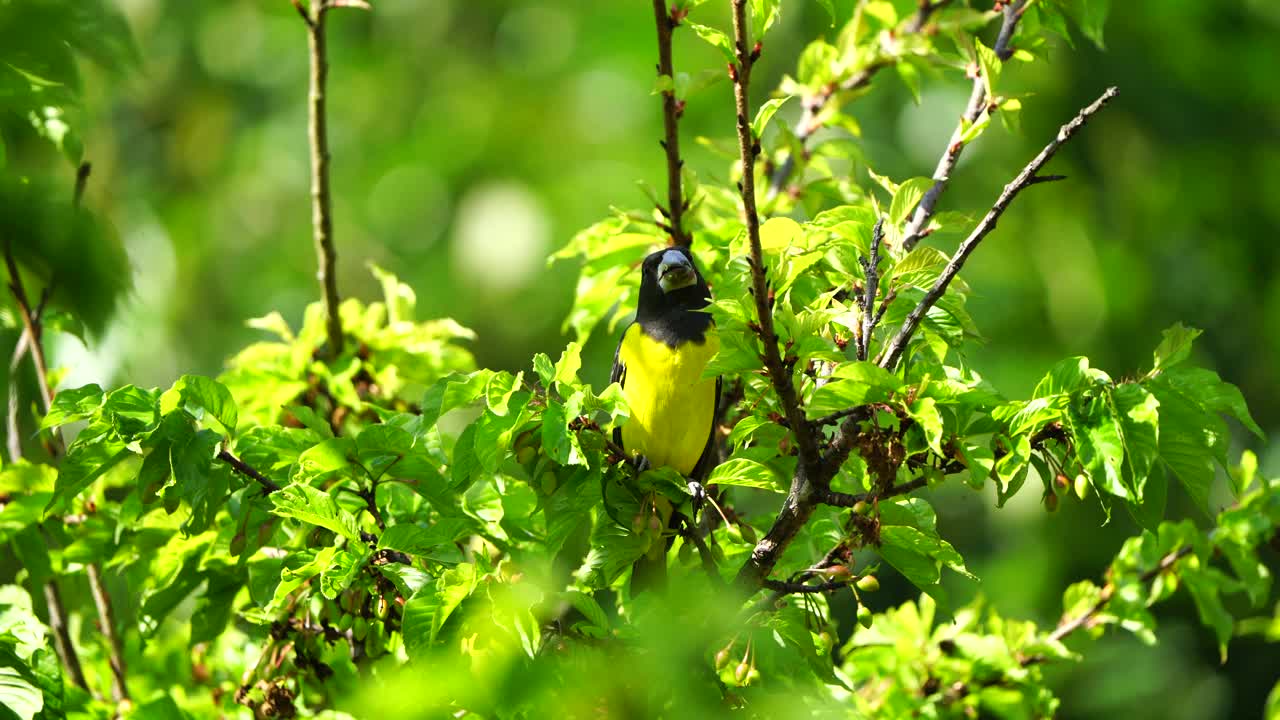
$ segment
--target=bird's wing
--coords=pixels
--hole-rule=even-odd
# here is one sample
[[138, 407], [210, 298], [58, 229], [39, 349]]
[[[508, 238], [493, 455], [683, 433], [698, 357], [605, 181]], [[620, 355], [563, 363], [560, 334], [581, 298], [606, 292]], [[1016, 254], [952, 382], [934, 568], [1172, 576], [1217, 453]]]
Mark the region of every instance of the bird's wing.
[[[610, 383], [616, 382], [625, 388], [626, 372], [626, 365], [620, 360], [620, 353], [623, 342], [632, 324], [629, 324], [623, 331], [616, 348], [610, 378]], [[613, 431], [613, 441], [620, 446], [622, 445], [622, 435], [620, 427], [615, 427]]]
[[708, 435], [707, 442], [691, 474], [692, 478], [699, 481], [705, 480], [717, 463], [717, 450], [715, 443], [715, 432], [720, 413], [720, 400], [722, 388], [722, 378], [717, 377], [716, 381], [711, 424]]

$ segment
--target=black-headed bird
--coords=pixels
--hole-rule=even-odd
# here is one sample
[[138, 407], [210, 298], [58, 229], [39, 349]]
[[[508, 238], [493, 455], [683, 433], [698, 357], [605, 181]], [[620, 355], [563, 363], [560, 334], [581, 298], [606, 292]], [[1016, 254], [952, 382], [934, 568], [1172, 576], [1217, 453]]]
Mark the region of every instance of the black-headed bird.
[[[710, 291], [687, 247], [674, 247], [653, 252], [644, 259], [636, 318], [624, 331], [616, 350], [611, 380], [620, 384], [631, 411], [630, 419], [614, 432], [614, 439], [627, 453], [635, 457], [639, 467], [670, 467], [687, 478], [696, 503], [701, 501], [701, 483], [714, 465], [713, 429], [720, 392], [720, 378], [702, 378], [706, 365], [720, 348], [711, 315], [704, 310], [710, 301]], [[659, 583], [665, 572], [665, 543], [655, 543], [650, 552], [633, 569], [633, 586], [647, 584], [651, 574]]]

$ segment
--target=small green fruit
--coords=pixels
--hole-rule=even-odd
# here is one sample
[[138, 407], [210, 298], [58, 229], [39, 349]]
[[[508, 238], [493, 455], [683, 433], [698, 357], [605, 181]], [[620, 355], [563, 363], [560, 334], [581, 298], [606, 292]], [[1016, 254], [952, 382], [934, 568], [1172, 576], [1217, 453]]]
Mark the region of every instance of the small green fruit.
[[873, 616], [868, 607], [864, 605], [860, 605], [857, 614], [857, 618], [860, 625], [865, 628], [869, 628], [872, 626]]
[[858, 589], [867, 592], [876, 592], [881, 588], [877, 578], [873, 575], [865, 575], [857, 580], [855, 583]]

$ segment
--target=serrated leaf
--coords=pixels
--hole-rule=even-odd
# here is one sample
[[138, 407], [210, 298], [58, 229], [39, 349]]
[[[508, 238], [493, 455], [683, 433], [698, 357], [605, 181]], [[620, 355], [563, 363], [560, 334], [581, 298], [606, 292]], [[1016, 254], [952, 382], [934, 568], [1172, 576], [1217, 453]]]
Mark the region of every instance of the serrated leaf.
[[102, 406], [104, 395], [102, 388], [95, 383], [77, 388], [62, 390], [57, 393], [49, 410], [41, 422], [41, 430], [87, 419]]
[[238, 418], [237, 408], [231, 392], [221, 383], [207, 377], [195, 375], [183, 375], [174, 385], [171, 390], [178, 393], [182, 407], [198, 420], [203, 419], [206, 413], [216, 419], [228, 433], [234, 435]]
[[899, 185], [893, 195], [888, 218], [889, 223], [894, 226], [901, 225], [907, 217], [916, 207], [929, 189], [933, 186], [934, 182], [931, 178], [923, 177], [915, 177], [907, 180]]
[[761, 489], [781, 493], [787, 490], [782, 477], [777, 471], [763, 463], [744, 458], [732, 458], [714, 468], [705, 484], [728, 485]]
[[694, 31], [697, 36], [719, 50], [728, 62], [732, 63], [736, 62], [730, 38], [720, 30], [685, 19], [684, 24]]
[[1194, 340], [1202, 334], [1201, 330], [1184, 326], [1179, 323], [1163, 331], [1162, 340], [1154, 352], [1153, 373], [1175, 366], [1185, 360], [1190, 354]]
[[356, 518], [348, 511], [338, 506], [335, 500], [327, 493], [304, 484], [293, 483], [270, 495], [274, 510], [274, 514], [324, 528], [343, 536], [353, 543], [361, 542]]
[[783, 97], [770, 99], [761, 105], [757, 111], [751, 125], [753, 134], [756, 139], [761, 139], [768, 124], [780, 107], [792, 97], [788, 95]]
[[402, 626], [406, 650], [412, 660], [422, 659], [436, 642], [446, 622], [459, 605], [474, 591], [477, 581], [475, 566], [470, 564], [462, 564], [442, 573], [434, 582], [419, 589], [406, 603], [403, 609]]

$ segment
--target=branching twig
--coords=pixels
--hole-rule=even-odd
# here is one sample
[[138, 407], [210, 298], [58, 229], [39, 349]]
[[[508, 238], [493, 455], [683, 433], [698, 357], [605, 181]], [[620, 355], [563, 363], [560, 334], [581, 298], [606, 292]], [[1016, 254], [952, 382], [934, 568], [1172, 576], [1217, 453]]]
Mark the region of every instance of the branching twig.
[[282, 487], [255, 469], [248, 465], [229, 451], [224, 449], [218, 453], [217, 458], [225, 463], [237, 472], [256, 481], [269, 493], [279, 491]]
[[1006, 186], [993, 206], [960, 246], [938, 279], [904, 321], [902, 327], [880, 354], [877, 363], [888, 370], [895, 367], [911, 338], [926, 314], [944, 295], [947, 288], [974, 249], [995, 227], [1000, 217], [1017, 195], [1024, 189], [1045, 179], [1037, 174], [1052, 158], [1062, 144], [1068, 141], [1091, 117], [1117, 94], [1117, 89], [1113, 87], [1108, 89], [1094, 102], [1080, 111], [1075, 118], [1061, 127], [1056, 137]]
[[[803, 110], [801, 118], [796, 124], [793, 131], [802, 153], [807, 153], [806, 145], [809, 140], [823, 125], [819, 118], [824, 109], [837, 93], [853, 91], [867, 86], [879, 71], [893, 65], [893, 60], [877, 59], [837, 83], [828, 84], [814, 94], [802, 99]], [[953, 0], [920, 0], [918, 10], [903, 28], [903, 33], [920, 33], [934, 12], [949, 4]], [[787, 157], [771, 175], [766, 199], [772, 200], [780, 192], [795, 170], [797, 160], [794, 154]]]
[[672, 85], [662, 92], [665, 138], [662, 142], [667, 162], [668, 202], [666, 209], [660, 208], [667, 219], [672, 241], [678, 245], [688, 246], [691, 242], [691, 237], [683, 227], [683, 215], [688, 206], [683, 195], [681, 175], [683, 163], [680, 157], [679, 145], [678, 122], [683, 110], [683, 101], [676, 99], [674, 83], [675, 78], [672, 59], [672, 33], [678, 23], [674, 7], [668, 10], [665, 0], [653, 0], [659, 52], [658, 75], [667, 77]]
[[[932, 176], [934, 183], [924, 194], [903, 231], [902, 249], [909, 252], [927, 233], [925, 228], [935, 212], [937, 202], [945, 190], [965, 145], [962, 139], [966, 130], [976, 122], [984, 110], [989, 111], [993, 99], [988, 97], [987, 90], [989, 79], [982, 76], [980, 69], [974, 78], [970, 100], [939, 161]], [[993, 51], [1002, 63], [1012, 57], [1013, 49], [1010, 45], [1013, 34], [1027, 4], [1027, 0], [1012, 0], [1003, 7], [1003, 20]]]

